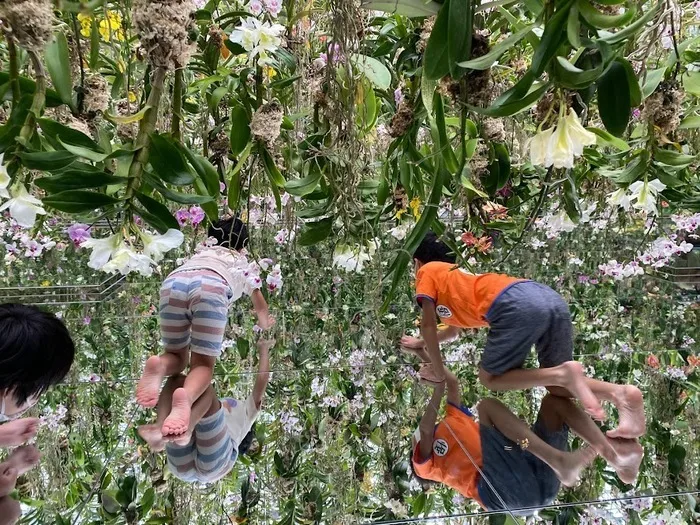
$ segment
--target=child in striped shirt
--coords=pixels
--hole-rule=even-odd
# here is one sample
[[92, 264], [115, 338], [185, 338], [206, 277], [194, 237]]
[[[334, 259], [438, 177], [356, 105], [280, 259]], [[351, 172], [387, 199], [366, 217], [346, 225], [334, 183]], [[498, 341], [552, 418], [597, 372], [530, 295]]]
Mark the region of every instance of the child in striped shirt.
[[137, 387], [136, 400], [143, 407], [154, 407], [157, 403], [163, 378], [178, 375], [189, 365], [190, 369], [181, 386], [173, 391], [171, 411], [163, 421], [161, 430], [164, 437], [174, 437], [186, 434], [189, 428], [193, 406], [210, 387], [216, 360], [221, 354], [229, 306], [244, 294], [251, 297], [258, 319], [258, 325], [264, 330], [271, 328], [276, 321], [269, 315], [268, 306], [260, 290], [261, 281], [257, 264], [248, 262], [244, 250], [248, 240], [247, 228], [238, 217], [221, 220], [209, 227], [209, 235], [217, 244], [199, 252], [169, 275], [163, 283], [160, 294], [160, 327], [165, 350], [163, 354], [149, 358]]
[[218, 398], [211, 384], [192, 406], [189, 427], [184, 434], [175, 438], [165, 438], [160, 430], [171, 409], [174, 394], [185, 382], [185, 376], [180, 375], [169, 378], [158, 400], [158, 418], [156, 423], [139, 427], [139, 433], [154, 451], [166, 450], [168, 467], [176, 477], [186, 482], [212, 483], [221, 479], [231, 471], [239, 456], [247, 452], [252, 442], [255, 426], [269, 378], [269, 349], [275, 344], [274, 340], [260, 340], [258, 344], [259, 358], [259, 370], [252, 394], [243, 402], [230, 398]]

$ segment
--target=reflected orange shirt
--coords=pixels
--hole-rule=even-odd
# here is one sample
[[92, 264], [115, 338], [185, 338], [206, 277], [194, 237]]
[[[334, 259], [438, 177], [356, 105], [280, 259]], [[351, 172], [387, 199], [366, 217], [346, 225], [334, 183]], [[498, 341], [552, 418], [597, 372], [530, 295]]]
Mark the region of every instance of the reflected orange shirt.
[[[446, 417], [437, 425], [434, 433], [432, 453], [428, 459], [421, 461], [420, 452], [420, 442], [415, 445], [412, 459], [415, 473], [422, 478], [442, 483], [456, 490], [465, 497], [476, 500], [483, 507], [478, 494], [479, 471], [461, 447], [465, 448], [479, 467], [483, 466], [479, 426], [472, 416], [466, 414], [464, 410], [448, 403]], [[460, 440], [462, 447], [455, 437]], [[447, 423], [452, 430], [448, 428]]]
[[514, 283], [521, 282], [526, 280], [495, 273], [477, 274], [472, 274], [450, 263], [438, 262], [431, 262], [422, 266], [418, 271], [416, 277], [416, 299], [420, 305], [423, 299], [429, 299], [435, 303], [436, 311], [442, 322], [448, 325], [460, 328], [476, 328], [488, 326], [486, 315], [493, 302], [503, 291]]

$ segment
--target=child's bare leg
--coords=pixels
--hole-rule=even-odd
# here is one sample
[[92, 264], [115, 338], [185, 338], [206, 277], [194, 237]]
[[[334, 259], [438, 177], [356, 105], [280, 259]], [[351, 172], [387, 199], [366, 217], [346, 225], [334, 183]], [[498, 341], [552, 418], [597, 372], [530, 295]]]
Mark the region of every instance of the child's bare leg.
[[636, 440], [613, 440], [606, 437], [595, 423], [575, 404], [566, 398], [549, 394], [543, 399], [541, 407], [541, 414], [555, 413], [558, 419], [566, 423], [574, 433], [586, 442], [614, 468], [623, 482], [632, 483], [637, 476], [643, 453], [643, 449]]
[[21, 516], [21, 507], [19, 502], [8, 496], [0, 497], [0, 525], [12, 525], [16, 523]]
[[10, 463], [3, 462], [0, 466], [0, 497], [8, 495], [15, 489], [18, 473], [14, 465]]
[[156, 423], [140, 426], [138, 430], [140, 436], [147, 442], [153, 451], [159, 452], [165, 449], [165, 440], [162, 431], [162, 426], [172, 409], [172, 401], [173, 393], [185, 383], [185, 375], [178, 375], [169, 378], [164, 387], [158, 400], [157, 416]]
[[486, 398], [479, 403], [478, 409], [480, 424], [493, 426], [506, 437], [516, 443], [527, 443], [527, 451], [534, 455], [550, 466], [563, 485], [572, 486], [578, 481], [581, 470], [594, 459], [596, 454], [594, 449], [590, 448], [579, 449], [574, 452], [564, 452], [549, 445], [533, 432], [530, 427], [513, 414], [510, 410], [497, 400], [492, 398]]
[[158, 401], [161, 385], [164, 378], [179, 374], [186, 368], [188, 359], [188, 347], [173, 351], [169, 350], [162, 354], [157, 356], [152, 356], [147, 360], [143, 374], [136, 389], [136, 400], [142, 406], [148, 408], [154, 407]]
[[171, 412], [164, 422], [162, 429], [164, 436], [177, 436], [186, 432], [190, 425], [191, 411], [193, 405], [211, 384], [216, 357], [209, 356], [193, 353], [190, 359], [190, 369], [182, 388], [178, 388], [173, 394]]
[[581, 364], [574, 361], [569, 361], [560, 365], [549, 368], [525, 369], [514, 369], [497, 376], [480, 369], [479, 377], [483, 385], [493, 391], [528, 389], [536, 386], [557, 387], [568, 389], [576, 398], [580, 400], [586, 412], [596, 419], [602, 420], [606, 417], [598, 399], [590, 389]]

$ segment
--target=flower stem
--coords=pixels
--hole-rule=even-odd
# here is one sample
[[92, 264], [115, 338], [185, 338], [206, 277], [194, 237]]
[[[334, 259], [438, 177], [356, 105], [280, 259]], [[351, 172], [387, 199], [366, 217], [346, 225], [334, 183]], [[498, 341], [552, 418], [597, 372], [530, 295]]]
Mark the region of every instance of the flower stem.
[[181, 141], [181, 130], [180, 126], [181, 122], [183, 88], [183, 81], [184, 73], [183, 69], [177, 69], [175, 73], [173, 89], [173, 111], [171, 125], [171, 131], [174, 139], [179, 142]]
[[166, 75], [166, 69], [162, 67], [158, 67], [154, 71], [152, 80], [150, 85], [151, 89], [146, 103], [149, 107], [140, 123], [139, 130], [135, 143], [135, 146], [138, 150], [129, 170], [129, 181], [127, 185], [125, 196], [126, 200], [131, 200], [136, 190], [140, 185], [143, 169], [148, 161], [150, 148], [150, 135], [155, 129], [158, 113], [160, 101], [163, 91], [164, 80]]
[[9, 55], [9, 71], [13, 102], [13, 106], [16, 105], [19, 101], [21, 94], [19, 82], [19, 69], [17, 52], [17, 48], [13, 38], [6, 35], [6, 39]]
[[46, 85], [46, 74], [42, 63], [37, 53], [32, 50], [27, 50], [35, 70], [36, 83], [36, 87], [31, 106], [19, 135], [18, 141], [22, 146], [26, 146], [35, 131], [36, 125], [36, 120], [40, 115], [45, 105]]

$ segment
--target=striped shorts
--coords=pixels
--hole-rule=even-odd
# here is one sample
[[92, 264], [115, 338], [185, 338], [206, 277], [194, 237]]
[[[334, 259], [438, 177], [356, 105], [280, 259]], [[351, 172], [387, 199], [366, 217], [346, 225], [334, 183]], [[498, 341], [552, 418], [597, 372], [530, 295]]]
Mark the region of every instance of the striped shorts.
[[167, 443], [166, 450], [168, 467], [175, 476], [184, 481], [191, 482], [211, 483], [219, 480], [231, 471], [237, 459], [238, 454], [237, 447], [229, 433], [224, 414], [223, 405], [215, 414], [201, 419], [196, 426], [191, 439], [187, 445], [183, 446]]
[[212, 357], [221, 356], [223, 340], [228, 319], [228, 311], [233, 293], [227, 283], [215, 272], [208, 270], [194, 270], [174, 273], [167, 277], [161, 288], [159, 313], [162, 339], [166, 352], [178, 353], [189, 348], [191, 352]]

